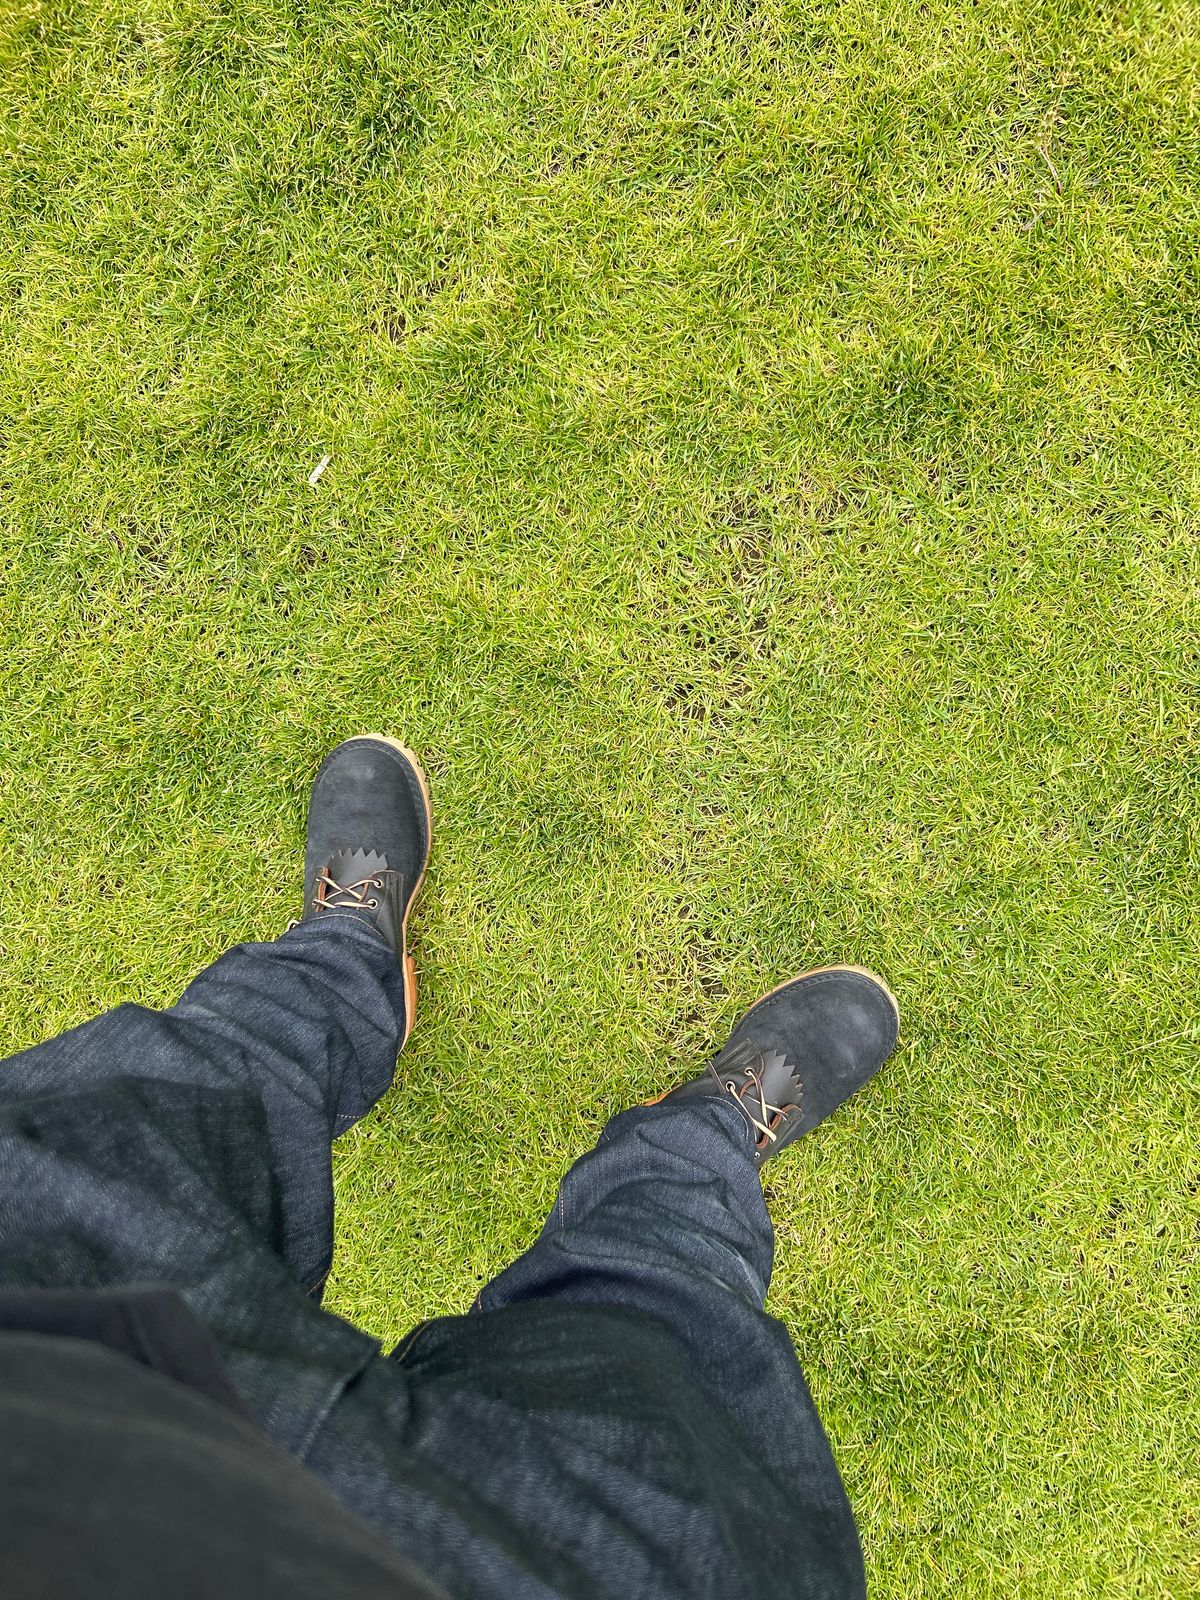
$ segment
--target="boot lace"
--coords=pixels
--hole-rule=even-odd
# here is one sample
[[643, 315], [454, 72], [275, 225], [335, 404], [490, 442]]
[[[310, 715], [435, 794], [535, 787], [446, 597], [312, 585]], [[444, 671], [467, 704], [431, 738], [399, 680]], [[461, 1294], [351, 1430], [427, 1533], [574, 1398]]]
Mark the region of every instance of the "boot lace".
[[379, 899], [370, 895], [371, 890], [382, 891], [385, 887], [383, 877], [372, 876], [344, 885], [338, 883], [327, 866], [323, 866], [318, 873], [315, 887], [314, 904], [317, 909], [378, 909]]
[[758, 1147], [777, 1142], [778, 1136], [774, 1126], [783, 1115], [786, 1108], [773, 1105], [767, 1100], [762, 1073], [749, 1063], [741, 1065], [735, 1073], [722, 1073], [714, 1063], [709, 1063], [709, 1069], [725, 1091], [731, 1095], [756, 1131]]

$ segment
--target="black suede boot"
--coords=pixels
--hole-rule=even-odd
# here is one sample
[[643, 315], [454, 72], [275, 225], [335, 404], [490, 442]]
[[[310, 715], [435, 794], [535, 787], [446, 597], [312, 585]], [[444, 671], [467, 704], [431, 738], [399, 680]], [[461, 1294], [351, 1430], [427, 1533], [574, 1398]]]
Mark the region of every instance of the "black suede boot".
[[416, 995], [415, 969], [405, 943], [408, 914], [425, 875], [431, 840], [431, 814], [426, 779], [414, 755], [399, 742], [380, 734], [356, 736], [337, 745], [323, 762], [314, 781], [308, 813], [303, 922], [320, 917], [351, 917], [374, 929], [391, 945], [404, 970], [406, 1014], [405, 1039], [412, 1025]]
[[726, 1047], [710, 1062], [704, 1074], [661, 1097], [665, 1102], [702, 1096], [729, 1097], [742, 1113], [756, 1135], [755, 1163], [759, 1166], [819, 1123], [868, 1081], [892, 1052], [898, 1036], [899, 1011], [895, 999], [880, 979], [856, 967], [830, 967], [801, 975], [777, 987], [751, 1007], [737, 1023]]

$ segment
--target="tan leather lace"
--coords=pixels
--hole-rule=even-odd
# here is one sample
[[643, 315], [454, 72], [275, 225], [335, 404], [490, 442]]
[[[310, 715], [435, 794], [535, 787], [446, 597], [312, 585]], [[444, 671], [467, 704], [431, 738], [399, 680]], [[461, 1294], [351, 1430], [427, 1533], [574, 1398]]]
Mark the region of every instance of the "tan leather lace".
[[757, 1088], [759, 1116], [750, 1106], [748, 1093], [749, 1083], [743, 1083], [740, 1088], [735, 1078], [725, 1078], [710, 1064], [710, 1068], [721, 1082], [726, 1091], [734, 1097], [758, 1134], [757, 1144], [761, 1147], [764, 1142], [775, 1143], [778, 1137], [771, 1122], [767, 1118], [780, 1118], [784, 1109], [767, 1103], [762, 1076], [752, 1066], [746, 1066], [738, 1070]]
[[318, 873], [315, 887], [314, 904], [317, 909], [378, 909], [379, 898], [369, 897], [369, 890], [383, 891], [384, 881], [382, 877], [370, 876], [346, 885], [339, 884], [325, 865]]

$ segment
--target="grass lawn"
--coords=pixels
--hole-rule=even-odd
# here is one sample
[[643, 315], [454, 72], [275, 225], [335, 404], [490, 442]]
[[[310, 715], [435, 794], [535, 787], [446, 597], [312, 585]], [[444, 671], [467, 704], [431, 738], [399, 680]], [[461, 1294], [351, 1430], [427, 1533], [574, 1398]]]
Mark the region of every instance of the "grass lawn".
[[305, 789], [323, 750], [348, 731], [395, 731], [425, 755], [435, 793], [435, 862], [415, 926], [423, 1006], [393, 1093], [337, 1150], [340, 1246], [330, 1304], [390, 1342], [418, 1318], [456, 1308], [533, 1236], [564, 1167], [615, 1109], [689, 1075], [758, 992], [797, 969], [842, 958], [878, 967], [902, 1000], [903, 1043], [882, 1081], [768, 1175], [780, 1247], [771, 1304], [797, 1342], [859, 1514], [875, 1600], [1196, 1596], [1200, 1591], [1197, 878], [1200, 849], [1200, 11], [1187, 1], [721, 0], [691, 8], [642, 0], [5, 0], [0, 18], [0, 644], [2, 655], [0, 1046], [11, 1051], [129, 996], [162, 1004], [230, 941], [277, 932], [296, 911]]

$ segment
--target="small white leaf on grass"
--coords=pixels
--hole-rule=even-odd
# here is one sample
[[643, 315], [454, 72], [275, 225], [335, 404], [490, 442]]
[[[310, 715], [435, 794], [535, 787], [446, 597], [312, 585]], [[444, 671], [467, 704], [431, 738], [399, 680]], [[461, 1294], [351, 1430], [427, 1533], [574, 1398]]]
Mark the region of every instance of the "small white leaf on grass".
[[331, 459], [330, 454], [324, 454], [310, 474], [307, 481], [310, 486], [315, 486], [324, 472]]

